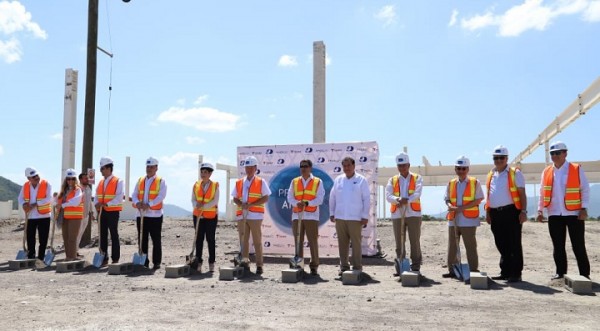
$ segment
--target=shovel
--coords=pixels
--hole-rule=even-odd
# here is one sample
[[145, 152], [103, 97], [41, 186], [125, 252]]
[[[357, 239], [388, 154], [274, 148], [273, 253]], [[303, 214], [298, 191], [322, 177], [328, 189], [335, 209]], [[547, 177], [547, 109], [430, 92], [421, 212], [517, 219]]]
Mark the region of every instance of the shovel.
[[202, 209], [200, 209], [200, 212], [198, 217], [197, 218], [195, 228], [195, 233], [194, 237], [193, 246], [191, 252], [187, 257], [186, 255], [186, 264], [191, 265], [197, 264], [196, 263], [196, 257], [194, 256], [196, 245], [197, 238], [199, 229], [200, 217], [202, 214]]
[[100, 268], [104, 262], [105, 256], [104, 252], [102, 252], [101, 243], [101, 220], [102, 210], [101, 208], [97, 215], [98, 223], [98, 242], [99, 252], [96, 252], [93, 258], [93, 266], [97, 268]]
[[147, 259], [147, 255], [142, 252], [141, 244], [141, 240], [143, 236], [144, 222], [144, 213], [142, 210], [140, 213], [140, 232], [138, 238], [138, 252], [134, 253], [133, 260], [133, 264], [136, 265], [145, 265]]
[[23, 249], [18, 251], [17, 255], [16, 256], [16, 260], [23, 260], [28, 258], [28, 250], [26, 246], [26, 240], [28, 224], [28, 218], [29, 212], [25, 212], [25, 218], [24, 229], [22, 245]]
[[234, 265], [236, 266], [240, 265], [240, 266], [244, 263], [243, 254], [243, 239], [245, 235], [245, 229], [247, 214], [247, 210], [243, 210], [242, 213], [243, 217], [242, 218], [242, 224], [239, 226], [242, 226], [242, 230], [240, 238], [240, 244], [239, 253], [235, 259], [234, 260]]
[[401, 277], [402, 273], [406, 271], [410, 271], [410, 264], [409, 259], [405, 257], [405, 217], [407, 208], [405, 205], [402, 212], [400, 225], [401, 231], [401, 256], [394, 259], [395, 269], [396, 267], [396, 273]]
[[50, 245], [46, 250], [44, 258], [44, 264], [49, 267], [52, 263], [55, 257], [55, 251], [53, 245], [53, 243], [55, 232], [56, 223], [59, 216], [62, 211], [62, 208], [61, 211], [58, 213], [55, 212], [55, 216], [53, 220], [51, 220], [52, 224], [52, 227], [50, 241]]
[[470, 278], [470, 269], [468, 264], [462, 264], [461, 261], [460, 242], [460, 238], [458, 232], [458, 225], [455, 216], [454, 221], [454, 231], [456, 243], [456, 259], [457, 263], [453, 264], [452, 269], [457, 279], [467, 282]]
[[294, 257], [290, 259], [290, 267], [293, 268], [298, 269], [302, 269], [303, 267], [304, 262], [304, 258], [300, 256], [300, 251], [302, 248], [302, 244], [300, 239], [301, 237], [301, 224], [303, 217], [303, 211], [300, 211], [298, 215], [297, 230], [297, 235], [295, 239], [295, 255]]

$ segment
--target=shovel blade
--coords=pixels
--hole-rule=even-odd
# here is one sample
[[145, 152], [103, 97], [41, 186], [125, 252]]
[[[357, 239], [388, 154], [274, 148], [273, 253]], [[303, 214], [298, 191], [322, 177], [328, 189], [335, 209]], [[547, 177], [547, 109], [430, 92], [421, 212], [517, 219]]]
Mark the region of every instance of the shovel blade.
[[47, 249], [44, 258], [44, 263], [46, 266], [50, 266], [52, 263], [55, 257], [55, 255], [52, 249]]
[[453, 266], [452, 268], [455, 275], [458, 280], [464, 280], [464, 278], [463, 269], [461, 264], [453, 264]]
[[19, 250], [16, 256], [16, 260], [20, 260], [27, 259], [27, 252], [23, 250]]
[[468, 264], [462, 264], [461, 267], [463, 276], [463, 280], [466, 282], [470, 281], [470, 269]]
[[136, 265], [145, 265], [147, 259], [147, 255], [145, 254], [134, 253], [133, 260], [133, 264]]
[[410, 263], [408, 259], [409, 258], [402, 258], [404, 259], [396, 258], [394, 261], [395, 268], [398, 275], [402, 275], [402, 273], [406, 271], [410, 271]]
[[293, 268], [302, 268], [304, 264], [304, 258], [299, 256], [296, 256], [290, 259], [290, 267]]
[[93, 261], [93, 266], [97, 268], [99, 268], [102, 266], [104, 259], [104, 255], [98, 252], [94, 254]]

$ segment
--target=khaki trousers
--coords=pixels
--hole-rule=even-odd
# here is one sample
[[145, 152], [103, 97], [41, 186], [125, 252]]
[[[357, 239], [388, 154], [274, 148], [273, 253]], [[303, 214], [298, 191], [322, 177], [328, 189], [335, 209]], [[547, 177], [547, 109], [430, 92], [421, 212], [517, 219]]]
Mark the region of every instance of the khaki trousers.
[[[249, 261], [249, 239], [251, 233], [255, 250], [256, 264], [257, 267], [263, 267], [263, 247], [261, 227], [262, 227], [262, 220], [248, 220], [244, 221], [238, 221], [238, 233], [240, 238], [242, 238], [243, 245], [242, 250], [242, 257], [245, 261]], [[245, 227], [240, 226], [245, 222]]]
[[[420, 244], [421, 229], [422, 217], [405, 217], [404, 241], [410, 240], [410, 248], [411, 270], [415, 271], [419, 271], [422, 263], [422, 254]], [[406, 254], [405, 247], [402, 247], [401, 236], [401, 218], [392, 218], [394, 235], [396, 244], [396, 256], [401, 259], [405, 258]], [[406, 235], [408, 229], [408, 239]], [[403, 250], [405, 254], [401, 254]]]
[[[458, 226], [458, 236], [461, 237], [465, 247], [470, 271], [478, 271], [478, 259], [476, 235], [477, 227], [462, 227]], [[452, 265], [458, 262], [456, 256], [456, 238], [454, 228], [455, 227], [451, 226], [448, 229], [448, 250], [447, 263], [449, 271], [452, 272]], [[461, 262], [464, 261], [461, 255]]]
[[349, 246], [352, 245], [352, 265], [354, 270], [362, 270], [362, 251], [361, 246], [362, 236], [361, 232], [362, 230], [362, 226], [359, 220], [346, 220], [336, 219], [335, 222], [338, 239], [338, 244], [340, 259], [340, 266], [342, 270], [349, 269]]
[[[304, 257], [304, 251], [303, 247], [304, 237], [306, 233], [306, 235], [310, 249], [311, 257], [310, 263], [309, 265], [311, 269], [317, 269], [319, 265], [318, 240], [318, 230], [319, 220], [302, 220], [300, 228], [300, 241], [301, 247], [299, 253], [300, 253], [299, 257]], [[294, 240], [296, 240], [298, 233], [298, 220], [294, 219], [292, 224], [292, 228], [294, 237]], [[296, 244], [296, 241], [293, 242]]]
[[66, 259], [68, 260], [72, 260], [77, 258], [78, 244], [77, 240], [81, 223], [81, 219], [64, 219], [62, 223], [62, 234], [64, 243]]

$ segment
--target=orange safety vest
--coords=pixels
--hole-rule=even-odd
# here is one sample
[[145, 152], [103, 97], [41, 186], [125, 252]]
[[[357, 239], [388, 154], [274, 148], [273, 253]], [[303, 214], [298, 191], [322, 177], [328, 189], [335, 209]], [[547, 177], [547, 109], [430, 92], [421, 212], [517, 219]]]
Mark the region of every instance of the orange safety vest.
[[[206, 192], [203, 191], [202, 181], [198, 180], [194, 185], [194, 192], [197, 202], [199, 203], [203, 202], [204, 204], [208, 203], [213, 200], [214, 200], [216, 192], [219, 186], [219, 182], [214, 182], [209, 180], [209, 186]], [[198, 217], [202, 214], [202, 218], [206, 218], [211, 219], [215, 218], [217, 215], [218, 206], [216, 205], [210, 208], [206, 208], [202, 209], [202, 213], [199, 208], [193, 208], [193, 215]]]
[[[107, 203], [114, 199], [116, 196], [117, 187], [118, 179], [116, 176], [113, 176], [107, 185], [105, 192], [104, 189], [104, 184], [105, 178], [101, 179], [97, 187], [96, 192], [98, 203]], [[105, 211], [122, 211], [122, 205], [121, 203], [117, 205], [103, 206]]]
[[[463, 194], [462, 201], [463, 206], [475, 200], [476, 192], [476, 187], [477, 179], [474, 177], [468, 177], [468, 183]], [[450, 181], [449, 186], [449, 194], [450, 202], [452, 206], [457, 206], [457, 185], [459, 179], [455, 178]], [[463, 215], [468, 218], [475, 218], [479, 217], [479, 207], [477, 204], [476, 206], [463, 210]], [[455, 217], [455, 212], [452, 211], [447, 214], [447, 220], [453, 220]]]
[[[303, 181], [301, 175], [293, 180], [294, 194], [295, 199], [301, 201], [310, 201], [316, 199], [317, 191], [320, 184], [320, 179], [314, 176], [308, 183], [307, 187], [303, 187]], [[305, 206], [303, 211], [310, 212], [315, 212], [318, 207], [316, 206]], [[300, 210], [297, 206], [293, 206], [293, 212], [296, 213], [300, 212]]]
[[[80, 204], [76, 206], [74, 206], [64, 207], [63, 215], [64, 219], [81, 219], [83, 218], [84, 208], [84, 204], [83, 199], [82, 197]], [[66, 201], [68, 201], [74, 198], [76, 194], [77, 191], [81, 191], [81, 188], [77, 187], [76, 190], [72, 190], [66, 197]]]
[[[416, 185], [416, 179], [420, 176], [417, 174], [409, 173], [409, 179], [408, 194], [409, 196], [414, 193]], [[399, 198], [401, 194], [400, 190], [399, 177], [401, 175], [396, 175], [392, 177], [393, 195]], [[410, 203], [411, 209], [415, 211], [421, 211], [420, 198]], [[394, 213], [398, 208], [397, 204], [391, 204], [391, 212]]]
[[[248, 192], [248, 199], [247, 203], [252, 203], [258, 200], [262, 197], [262, 180], [259, 176], [254, 176]], [[243, 183], [245, 179], [242, 178], [237, 180], [236, 184], [236, 188], [237, 194], [238, 199], [242, 199], [243, 195]], [[248, 210], [255, 213], [264, 213], [264, 204], [261, 204], [257, 206], [250, 206]], [[237, 217], [242, 215], [242, 207], [238, 205], [236, 212]]]
[[[579, 164], [569, 163], [564, 201], [566, 209], [570, 211], [575, 211], [582, 208], [582, 204], [581, 197]], [[548, 207], [551, 203], [554, 174], [554, 168], [552, 164], [551, 166], [546, 167], [543, 173], [543, 197], [544, 207]]]
[[[522, 208], [520, 198], [516, 184], [516, 168], [511, 167], [509, 168], [508, 183], [509, 189], [511, 197], [515, 205], [516, 209], [521, 210]], [[486, 210], [489, 209], [489, 204], [490, 198], [489, 198], [491, 179], [493, 175], [493, 169], [487, 174], [487, 198], [485, 206]]]
[[[162, 178], [157, 176], [150, 186], [148, 194], [148, 201], [155, 199], [158, 195], [160, 191], [160, 185]], [[145, 175], [138, 180], [138, 200], [142, 202], [144, 197], [145, 191]], [[161, 210], [163, 206], [162, 202], [158, 204], [149, 208], [152, 210]], [[134, 209], [136, 207], [133, 203]]]
[[[42, 179], [39, 183], [36, 198], [36, 202], [46, 199], [48, 185], [47, 181]], [[51, 211], [51, 202], [43, 205], [37, 205], [37, 210], [39, 214], [49, 214]], [[26, 182], [23, 186], [24, 190], [23, 195], [25, 203], [29, 203], [31, 199], [30, 194], [30, 183]]]

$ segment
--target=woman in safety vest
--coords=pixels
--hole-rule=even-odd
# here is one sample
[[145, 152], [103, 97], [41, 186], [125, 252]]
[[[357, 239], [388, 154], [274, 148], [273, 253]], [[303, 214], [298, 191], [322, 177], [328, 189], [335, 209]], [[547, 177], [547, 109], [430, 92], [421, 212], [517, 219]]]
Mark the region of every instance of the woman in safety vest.
[[65, 261], [72, 261], [77, 259], [77, 241], [80, 225], [83, 218], [84, 207], [83, 204], [83, 195], [77, 179], [77, 174], [74, 169], [68, 169], [65, 174], [65, 177], [61, 186], [61, 190], [57, 198], [56, 207], [62, 215], [63, 220], [62, 225], [62, 232], [64, 243], [66, 257]]
[[197, 270], [201, 273], [203, 260], [202, 256], [203, 250], [203, 244], [205, 236], [208, 245], [209, 257], [209, 272], [214, 272], [216, 256], [215, 252], [216, 248], [216, 241], [215, 237], [218, 218], [219, 183], [211, 181], [210, 178], [214, 169], [213, 165], [209, 163], [201, 163], [201, 179], [196, 182], [193, 187], [192, 194], [193, 217], [194, 227], [198, 226], [196, 240]]

